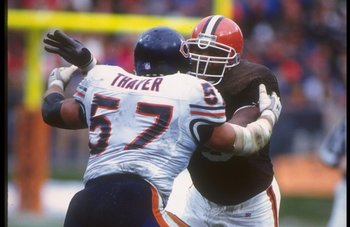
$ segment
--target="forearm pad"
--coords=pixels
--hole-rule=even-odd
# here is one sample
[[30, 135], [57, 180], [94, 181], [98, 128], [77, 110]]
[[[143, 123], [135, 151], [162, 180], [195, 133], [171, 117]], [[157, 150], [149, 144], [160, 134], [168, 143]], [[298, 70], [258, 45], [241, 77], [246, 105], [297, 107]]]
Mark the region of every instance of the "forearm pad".
[[45, 123], [51, 126], [55, 127], [64, 128], [65, 123], [63, 121], [61, 117], [60, 111], [61, 111], [62, 102], [65, 98], [64, 96], [58, 93], [52, 93], [47, 96], [44, 99], [42, 106], [42, 117]]
[[245, 127], [239, 126], [240, 125], [231, 124], [235, 131], [236, 136], [233, 148], [235, 155], [242, 156], [250, 155], [257, 152], [265, 146], [269, 142], [272, 132], [273, 127], [276, 121], [276, 117], [271, 110], [264, 110], [259, 118], [255, 121], [249, 124]]

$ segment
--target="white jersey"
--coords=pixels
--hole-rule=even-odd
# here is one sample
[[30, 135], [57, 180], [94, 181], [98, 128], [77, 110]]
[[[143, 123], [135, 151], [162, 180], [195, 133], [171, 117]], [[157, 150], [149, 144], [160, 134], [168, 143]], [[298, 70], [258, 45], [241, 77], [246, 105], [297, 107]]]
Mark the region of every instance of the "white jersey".
[[104, 175], [116, 173], [134, 173], [139, 174], [155, 186], [166, 202], [171, 191], [174, 178], [187, 167], [190, 158], [200, 140], [200, 125], [219, 125], [226, 121], [223, 99], [216, 89], [206, 81], [184, 74], [179, 73], [162, 77], [147, 77], [135, 76], [116, 66], [97, 65], [78, 86], [74, 98], [84, 105], [86, 118], [89, 128], [89, 138], [90, 156], [84, 176], [84, 183], [91, 179]]

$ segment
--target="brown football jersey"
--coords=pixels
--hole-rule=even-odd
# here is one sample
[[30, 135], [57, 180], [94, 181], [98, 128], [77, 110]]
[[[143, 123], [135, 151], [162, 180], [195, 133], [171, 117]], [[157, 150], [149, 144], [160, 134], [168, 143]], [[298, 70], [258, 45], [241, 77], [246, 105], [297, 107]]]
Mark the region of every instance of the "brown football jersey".
[[[220, 153], [212, 150], [204, 146], [200, 146], [193, 155], [189, 164], [188, 169], [194, 184], [198, 191], [209, 200], [222, 205], [233, 205], [238, 204], [265, 190], [271, 183], [274, 175], [272, 163], [269, 154], [269, 143], [262, 150], [250, 156], [246, 157], [234, 156], [227, 159], [220, 159]], [[262, 65], [253, 63], [246, 60], [241, 60], [240, 64], [226, 71], [223, 79], [216, 87], [224, 98], [226, 105], [226, 115], [228, 120], [232, 119], [233, 114], [238, 108], [248, 105], [257, 104], [259, 99], [259, 84], [264, 83], [269, 95], [274, 90], [279, 97], [280, 95], [277, 79], [271, 70]]]

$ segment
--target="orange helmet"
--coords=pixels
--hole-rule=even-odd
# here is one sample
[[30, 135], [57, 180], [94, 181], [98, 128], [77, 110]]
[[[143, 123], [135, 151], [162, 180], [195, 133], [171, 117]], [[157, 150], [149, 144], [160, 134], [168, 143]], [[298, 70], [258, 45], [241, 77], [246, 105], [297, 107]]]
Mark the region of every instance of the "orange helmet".
[[[233, 67], [239, 64], [243, 49], [243, 35], [239, 26], [232, 20], [223, 16], [217, 15], [216, 15], [203, 18], [194, 29], [192, 33], [192, 38], [188, 39], [186, 42], [188, 46], [193, 67], [190, 74], [206, 79], [215, 85], [221, 81], [226, 69]], [[214, 63], [216, 65], [208, 64], [210, 63]], [[214, 66], [217, 69], [212, 70]]]

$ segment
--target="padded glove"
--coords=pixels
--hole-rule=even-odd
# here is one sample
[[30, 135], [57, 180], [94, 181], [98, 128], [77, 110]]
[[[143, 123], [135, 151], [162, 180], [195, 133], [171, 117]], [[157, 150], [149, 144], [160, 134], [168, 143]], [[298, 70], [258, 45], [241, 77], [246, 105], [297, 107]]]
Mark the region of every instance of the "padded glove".
[[264, 84], [260, 84], [259, 87], [259, 108], [261, 113], [265, 111], [265, 110], [269, 110], [273, 113], [275, 117], [274, 121], [275, 123], [278, 119], [282, 109], [282, 106], [280, 100], [280, 96], [279, 98], [275, 92], [274, 92], [270, 95], [267, 94], [266, 88]]
[[96, 60], [91, 53], [81, 42], [70, 37], [61, 31], [56, 29], [55, 31], [47, 34], [43, 41], [45, 45], [44, 44], [44, 49], [48, 52], [60, 55], [64, 59], [68, 62], [72, 64], [77, 66], [83, 73], [87, 72], [95, 66], [97, 61]]

